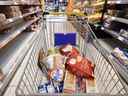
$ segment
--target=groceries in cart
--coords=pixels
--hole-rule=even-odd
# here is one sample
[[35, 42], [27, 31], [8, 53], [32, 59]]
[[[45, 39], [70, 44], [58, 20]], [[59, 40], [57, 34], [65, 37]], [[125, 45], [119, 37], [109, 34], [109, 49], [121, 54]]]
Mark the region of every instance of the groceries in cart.
[[80, 54], [78, 50], [74, 47], [72, 45], [68, 44], [69, 45], [65, 45], [61, 47], [60, 48], [60, 53], [65, 56], [72, 57], [74, 57]]
[[[63, 45], [58, 47], [52, 48], [51, 47], [48, 51], [48, 55], [41, 60], [42, 62], [43, 60], [43, 65], [46, 67], [47, 71], [47, 80], [51, 83], [41, 84], [39, 87], [39, 92], [42, 93], [49, 93], [48, 89], [46, 88], [50, 88], [50, 93], [52, 89], [53, 94], [54, 93], [73, 93], [82, 92], [86, 92], [86, 81], [90, 80], [94, 81], [95, 80], [94, 75], [94, 66], [91, 61], [86, 58], [81, 56], [79, 51], [76, 47], [69, 44], [65, 45]], [[43, 92], [40, 92], [41, 91]]]
[[78, 76], [89, 78], [94, 78], [93, 70], [94, 70], [93, 64], [91, 63], [92, 62], [87, 59], [83, 57], [78, 55], [79, 56], [73, 57], [68, 58], [66, 62], [67, 68], [69, 70], [71, 70], [69, 71]]

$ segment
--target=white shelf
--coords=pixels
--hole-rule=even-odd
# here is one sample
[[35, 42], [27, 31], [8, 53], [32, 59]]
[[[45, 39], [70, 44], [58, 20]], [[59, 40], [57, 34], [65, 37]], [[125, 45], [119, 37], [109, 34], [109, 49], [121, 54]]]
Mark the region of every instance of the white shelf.
[[128, 45], [128, 39], [120, 35], [119, 33], [112, 30], [110, 30], [106, 28], [102, 27], [101, 30], [103, 30], [109, 34], [123, 43], [127, 45]]
[[128, 0], [116, 0], [114, 1], [108, 1], [108, 4], [128, 4]]
[[9, 31], [11, 32], [7, 32], [3, 34], [0, 34], [0, 48], [2, 48], [3, 47], [16, 37], [27, 28], [32, 24], [38, 20], [40, 19], [38, 18], [35, 19], [21, 25], [16, 28], [14, 28], [11, 30]]
[[128, 24], [128, 19], [116, 17], [110, 16], [110, 20], [117, 21], [123, 23]]

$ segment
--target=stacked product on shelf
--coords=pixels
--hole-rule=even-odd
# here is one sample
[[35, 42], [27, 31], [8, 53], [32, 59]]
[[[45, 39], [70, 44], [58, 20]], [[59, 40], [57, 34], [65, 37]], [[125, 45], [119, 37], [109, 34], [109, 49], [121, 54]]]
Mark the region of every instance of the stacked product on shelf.
[[[69, 45], [65, 45], [58, 47], [54, 48], [50, 48], [48, 52], [48, 56], [44, 57], [42, 61], [43, 63], [43, 64], [47, 70], [46, 74], [47, 82], [53, 82], [49, 84], [51, 86], [50, 89], [48, 89], [48, 88], [45, 83], [41, 83], [41, 84], [38, 88], [40, 93], [49, 93], [52, 91], [52, 93], [75, 93], [90, 92], [95, 90], [96, 91], [95, 87], [95, 83], [93, 84], [88, 82], [95, 82], [94, 73], [94, 65], [86, 58], [81, 56], [77, 48], [73, 47], [72, 45], [68, 44]], [[91, 87], [93, 89], [90, 89]], [[46, 91], [49, 90], [51, 90], [50, 91]], [[88, 87], [89, 89], [87, 89]], [[42, 89], [42, 92], [41, 91]]]
[[116, 48], [115, 48], [112, 53], [116, 58], [118, 58], [119, 61], [123, 64], [127, 66], [128, 64], [128, 49], [124, 48], [126, 49]]
[[100, 22], [102, 15], [103, 8], [105, 1], [106, 0], [92, 0], [91, 2], [90, 0], [89, 6], [85, 6], [86, 10], [87, 16], [88, 21], [93, 24], [94, 23]]

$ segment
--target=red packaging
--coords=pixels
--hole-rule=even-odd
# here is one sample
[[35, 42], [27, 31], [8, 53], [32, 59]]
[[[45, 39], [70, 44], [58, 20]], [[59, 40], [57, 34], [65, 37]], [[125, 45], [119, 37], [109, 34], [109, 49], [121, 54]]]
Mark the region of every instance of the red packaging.
[[71, 57], [75, 57], [79, 55], [80, 55], [79, 51], [74, 47], [73, 46], [68, 44], [69, 45], [65, 45], [60, 48], [60, 53], [65, 56]]
[[78, 56], [76, 57], [71, 57], [67, 59], [66, 64], [68, 66], [66, 66], [68, 70], [69, 70], [74, 74], [78, 76], [89, 78], [94, 78], [93, 74], [94, 70], [94, 67], [91, 65], [94, 65], [90, 62], [92, 61], [90, 61], [86, 58], [80, 57], [82, 56]]

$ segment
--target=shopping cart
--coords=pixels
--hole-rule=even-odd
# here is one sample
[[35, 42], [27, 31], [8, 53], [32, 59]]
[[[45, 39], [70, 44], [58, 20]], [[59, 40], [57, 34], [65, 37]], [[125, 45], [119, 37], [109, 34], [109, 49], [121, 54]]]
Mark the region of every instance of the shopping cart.
[[97, 88], [96, 92], [92, 93], [85, 93], [79, 94], [79, 93], [76, 95], [83, 96], [98, 96], [121, 95], [128, 96], [128, 86], [127, 84], [122, 78], [115, 67], [110, 60], [108, 55], [102, 47], [99, 47], [100, 45], [98, 40], [94, 33], [87, 22], [79, 20], [78, 22], [77, 18], [74, 18], [74, 17], [68, 21], [67, 17], [61, 16], [63, 17], [57, 18], [59, 17], [48, 17], [43, 20], [42, 21], [43, 25], [42, 30], [38, 39], [35, 43], [30, 54], [25, 67], [24, 68], [22, 76], [20, 77], [20, 81], [16, 89], [16, 95], [18, 96], [35, 95], [44, 96], [48, 95], [52, 96], [57, 95], [57, 96], [64, 95], [70, 95], [68, 94], [64, 94], [60, 93], [56, 94], [43, 94], [39, 93], [38, 88], [38, 87], [42, 82], [44, 80], [44, 76], [45, 74], [41, 71], [42, 65], [39, 69], [38, 64], [40, 63], [38, 59], [39, 55], [38, 55], [40, 50], [42, 50], [44, 52], [44, 56], [47, 55], [47, 50], [50, 48], [54, 47], [54, 33], [57, 32], [62, 32], [66, 34], [66, 32], [77, 32], [77, 36], [76, 45], [79, 49], [82, 55], [85, 56], [91, 60], [95, 65], [95, 69], [96, 87]]

